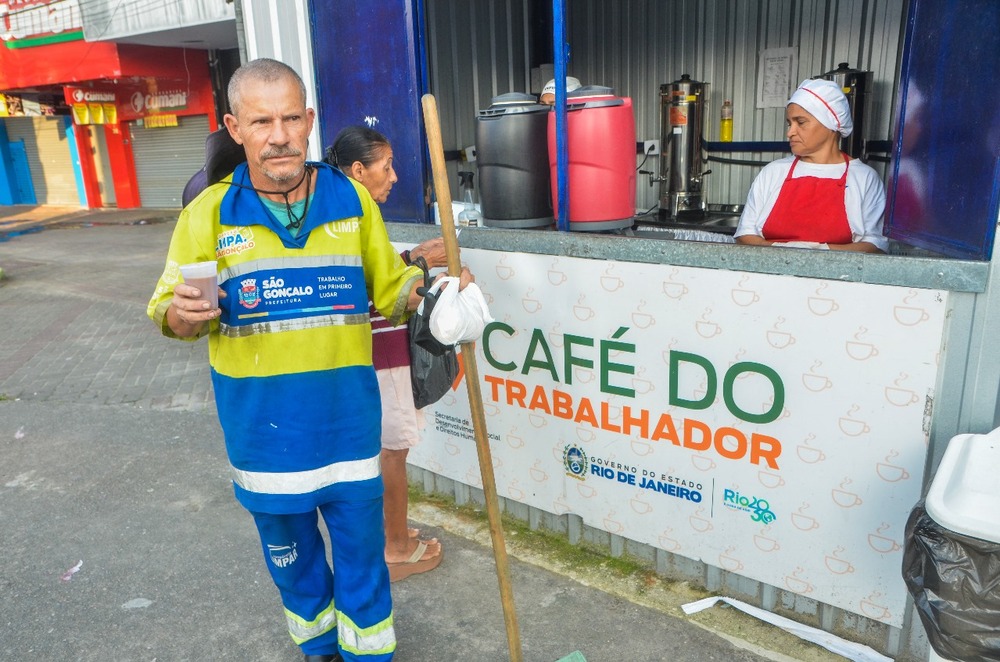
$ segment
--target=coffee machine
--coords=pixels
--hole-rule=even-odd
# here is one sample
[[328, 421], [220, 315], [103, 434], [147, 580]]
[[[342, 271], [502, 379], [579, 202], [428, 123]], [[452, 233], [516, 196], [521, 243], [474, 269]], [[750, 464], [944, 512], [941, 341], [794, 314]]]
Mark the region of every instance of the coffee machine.
[[660, 86], [661, 151], [659, 169], [659, 215], [671, 217], [699, 217], [704, 215], [707, 208], [703, 177], [702, 139], [705, 102], [708, 91], [708, 84], [691, 79], [688, 74], [683, 74], [679, 80]]

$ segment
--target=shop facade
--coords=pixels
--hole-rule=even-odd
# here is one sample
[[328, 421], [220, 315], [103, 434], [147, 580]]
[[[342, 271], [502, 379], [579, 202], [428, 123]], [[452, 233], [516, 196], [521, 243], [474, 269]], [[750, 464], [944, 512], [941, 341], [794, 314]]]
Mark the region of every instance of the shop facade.
[[[80, 162], [90, 206], [181, 208], [181, 192], [187, 181], [204, 163], [204, 142], [208, 134], [219, 126], [215, 116], [213, 92], [207, 74], [207, 62], [202, 51], [187, 51], [183, 55], [189, 61], [194, 60], [206, 75], [189, 84], [183, 79], [165, 75], [64, 86], [65, 101], [70, 109], [74, 126], [79, 128], [80, 141], [93, 148], [94, 160], [90, 163]], [[100, 204], [91, 204], [99, 198]]]
[[41, 204], [91, 207], [152, 207], [179, 208], [182, 189], [192, 174], [204, 164], [204, 138], [219, 126], [206, 50], [84, 41], [81, 15], [74, 4], [26, 0], [6, 9], [5, 48], [0, 49], [0, 94], [4, 102], [0, 111], [0, 152], [5, 157], [0, 168], [0, 204]]

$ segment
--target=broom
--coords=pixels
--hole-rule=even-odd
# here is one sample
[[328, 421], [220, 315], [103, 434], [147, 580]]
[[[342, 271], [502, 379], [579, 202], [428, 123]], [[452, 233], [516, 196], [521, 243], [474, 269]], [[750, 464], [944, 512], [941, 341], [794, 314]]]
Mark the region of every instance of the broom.
[[[463, 367], [467, 386], [475, 439], [482, 480], [491, 537], [506, 629], [510, 662], [522, 662], [522, 655], [520, 639], [498, 502], [490, 448], [487, 436], [474, 342], [460, 343]], [[447, 271], [450, 276], [459, 277], [461, 273], [460, 253], [453, 218], [450, 189], [447, 178], [439, 118], [435, 98], [430, 93], [422, 96], [422, 103], [434, 184], [441, 221], [441, 228], [447, 259]]]
[[[493, 550], [505, 623], [510, 662], [522, 662], [522, 652], [498, 500], [490, 447], [487, 432], [474, 342], [463, 342], [460, 347], [468, 394]], [[458, 277], [461, 273], [460, 251], [454, 224], [451, 193], [448, 185], [439, 117], [435, 97], [430, 94], [424, 94], [422, 101], [435, 192], [440, 215], [442, 235], [446, 253], [448, 275]], [[586, 662], [579, 650], [556, 662]]]

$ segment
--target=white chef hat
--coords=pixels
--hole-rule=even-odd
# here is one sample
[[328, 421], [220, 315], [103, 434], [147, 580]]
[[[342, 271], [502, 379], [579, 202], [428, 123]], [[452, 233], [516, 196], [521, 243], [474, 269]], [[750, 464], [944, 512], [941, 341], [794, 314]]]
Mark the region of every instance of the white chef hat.
[[849, 136], [853, 130], [853, 121], [848, 100], [841, 88], [836, 82], [825, 79], [807, 79], [801, 83], [786, 104], [796, 103], [812, 115], [823, 125], [833, 131], [839, 132], [843, 136]]
[[[566, 77], [566, 91], [571, 92], [581, 87], [580, 81], [574, 77]], [[555, 80], [553, 79], [546, 83], [542, 90], [541, 94], [555, 94]]]

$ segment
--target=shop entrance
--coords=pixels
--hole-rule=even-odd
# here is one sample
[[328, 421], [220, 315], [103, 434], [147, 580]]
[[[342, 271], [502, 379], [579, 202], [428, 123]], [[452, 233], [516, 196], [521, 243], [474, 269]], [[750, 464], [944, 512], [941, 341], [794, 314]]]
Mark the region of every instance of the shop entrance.
[[192, 175], [205, 164], [205, 141], [209, 132], [208, 115], [178, 117], [177, 127], [149, 128], [141, 121], [134, 121], [129, 124], [141, 207], [181, 209], [183, 189]]
[[102, 207], [116, 207], [117, 203], [111, 165], [104, 125], [90, 125], [86, 127], [88, 132], [94, 164], [94, 169], [101, 198]]

